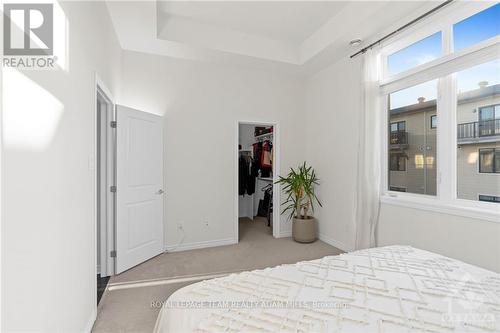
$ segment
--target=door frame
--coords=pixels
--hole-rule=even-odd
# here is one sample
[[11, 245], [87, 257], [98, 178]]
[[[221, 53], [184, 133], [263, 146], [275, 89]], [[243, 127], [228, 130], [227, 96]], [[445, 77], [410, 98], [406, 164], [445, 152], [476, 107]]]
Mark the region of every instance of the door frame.
[[274, 150], [273, 171], [273, 238], [281, 238], [281, 218], [280, 209], [281, 205], [280, 198], [280, 185], [275, 183], [279, 180], [280, 170], [280, 163], [281, 159], [280, 154], [280, 126], [278, 121], [261, 121], [255, 120], [251, 121], [245, 120], [237, 120], [235, 126], [234, 162], [233, 180], [234, 184], [234, 192], [233, 196], [234, 202], [234, 242], [239, 244], [239, 204], [238, 200], [239, 194], [238, 188], [239, 166], [239, 129], [240, 125], [256, 125], [273, 126], [273, 146]]
[[[110, 248], [114, 247], [114, 219], [115, 213], [114, 196], [107, 196], [106, 204], [109, 209], [107, 209], [108, 214], [106, 221], [105, 236], [102, 232], [103, 230], [101, 227], [101, 239], [97, 240], [98, 214], [98, 191], [100, 190], [97, 185], [97, 173], [100, 166], [97, 164], [98, 156], [97, 123], [101, 121], [97, 110], [98, 94], [105, 98], [109, 102], [110, 110], [107, 115], [108, 122], [115, 119], [115, 99], [106, 85], [97, 72], [94, 72], [92, 103], [93, 103], [92, 122], [92, 153], [91, 157], [92, 179], [92, 193], [93, 197], [92, 204], [94, 220], [94, 225], [92, 237], [93, 261], [94, 270], [92, 270], [93, 274], [92, 279], [93, 280], [92, 297], [94, 301], [95, 310], [97, 311], [97, 284], [95, 281], [97, 274], [97, 242], [100, 242], [101, 250], [105, 248], [106, 257], [106, 265], [103, 264], [101, 255], [101, 272], [104, 268], [107, 275], [114, 275], [114, 261], [110, 256]], [[115, 140], [115, 131], [111, 131], [109, 126], [106, 134], [108, 143], [107, 148], [108, 160], [115, 160], [114, 148]], [[112, 165], [108, 165], [106, 178], [107, 186], [115, 181], [114, 161]]]

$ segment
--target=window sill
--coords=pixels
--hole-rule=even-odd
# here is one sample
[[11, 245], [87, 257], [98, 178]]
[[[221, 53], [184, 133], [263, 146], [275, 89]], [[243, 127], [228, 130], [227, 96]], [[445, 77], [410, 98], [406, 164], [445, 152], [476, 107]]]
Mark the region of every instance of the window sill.
[[399, 206], [451, 215], [476, 219], [493, 222], [500, 223], [500, 205], [495, 203], [490, 204], [470, 201], [466, 200], [457, 200], [453, 202], [444, 202], [438, 199], [425, 196], [421, 197], [417, 195], [402, 195], [391, 193], [386, 193], [381, 196], [381, 203], [395, 206]]

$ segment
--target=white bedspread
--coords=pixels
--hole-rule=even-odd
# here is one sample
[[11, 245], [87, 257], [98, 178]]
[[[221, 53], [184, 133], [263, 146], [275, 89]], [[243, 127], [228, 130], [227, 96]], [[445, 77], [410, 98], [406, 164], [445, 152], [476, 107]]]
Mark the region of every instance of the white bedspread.
[[447, 257], [405, 246], [390, 246], [358, 251], [295, 264], [240, 273], [192, 284], [175, 292], [163, 306], [157, 321], [155, 332], [162, 332], [364, 332], [500, 332], [500, 275]]

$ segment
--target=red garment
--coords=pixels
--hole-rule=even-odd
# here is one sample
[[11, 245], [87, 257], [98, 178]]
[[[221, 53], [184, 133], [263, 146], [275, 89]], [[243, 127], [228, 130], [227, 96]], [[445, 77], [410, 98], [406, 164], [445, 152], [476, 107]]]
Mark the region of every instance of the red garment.
[[272, 149], [272, 145], [267, 141], [263, 144], [262, 148], [261, 165], [264, 168], [272, 167], [272, 152], [271, 154]]

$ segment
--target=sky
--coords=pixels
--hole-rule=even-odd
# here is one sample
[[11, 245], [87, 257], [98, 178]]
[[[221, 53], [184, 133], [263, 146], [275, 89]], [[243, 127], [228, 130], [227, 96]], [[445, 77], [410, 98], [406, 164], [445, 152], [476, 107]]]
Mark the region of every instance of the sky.
[[[456, 23], [453, 27], [454, 50], [459, 50], [500, 34], [500, 4], [495, 5], [460, 22]], [[389, 56], [388, 61], [389, 74], [393, 75], [438, 58], [442, 55], [441, 42], [441, 32], [438, 32]], [[500, 83], [500, 59], [495, 61], [474, 67], [458, 73], [457, 78], [458, 90], [461, 92], [477, 89], [479, 81], [488, 81], [488, 85], [491, 85]], [[435, 99], [437, 94], [437, 79], [391, 94], [391, 109], [413, 104], [417, 103], [417, 98], [422, 96], [429, 100]]]

